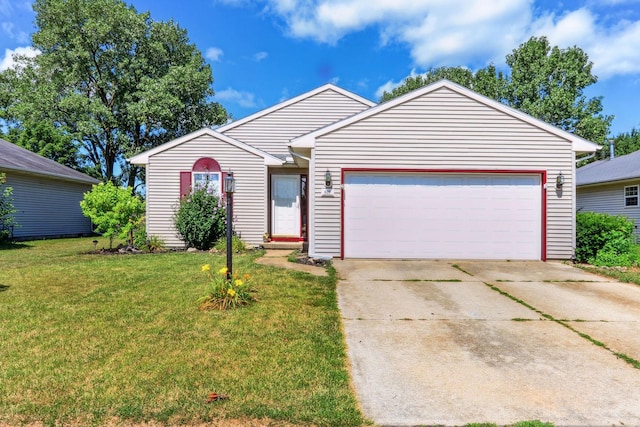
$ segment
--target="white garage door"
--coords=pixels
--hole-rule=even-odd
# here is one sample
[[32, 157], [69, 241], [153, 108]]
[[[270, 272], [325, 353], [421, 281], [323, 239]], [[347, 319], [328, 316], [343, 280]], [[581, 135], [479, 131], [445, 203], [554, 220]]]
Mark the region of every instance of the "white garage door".
[[344, 187], [344, 256], [348, 258], [433, 258], [456, 259], [514, 259], [534, 260], [541, 259], [541, 181], [540, 175], [479, 174], [346, 173]]

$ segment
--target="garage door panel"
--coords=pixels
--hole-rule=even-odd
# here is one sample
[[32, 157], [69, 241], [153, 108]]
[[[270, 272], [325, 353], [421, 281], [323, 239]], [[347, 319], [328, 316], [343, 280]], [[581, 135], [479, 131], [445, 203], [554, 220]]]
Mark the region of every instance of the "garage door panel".
[[455, 175], [433, 174], [349, 174], [345, 175], [344, 208], [344, 257], [377, 258], [462, 258], [507, 259], [541, 259], [541, 184], [539, 175], [515, 175], [465, 174]]

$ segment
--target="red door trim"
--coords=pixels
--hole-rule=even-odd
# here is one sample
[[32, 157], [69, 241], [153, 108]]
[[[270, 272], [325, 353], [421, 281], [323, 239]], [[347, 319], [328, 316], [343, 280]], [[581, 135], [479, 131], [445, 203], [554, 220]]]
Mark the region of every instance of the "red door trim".
[[[547, 193], [546, 189], [547, 177], [547, 172], [544, 170], [520, 170], [498, 169], [476, 170], [478, 169], [417, 169], [411, 168], [407, 169], [403, 168], [392, 169], [374, 168], [341, 168], [341, 182], [344, 186], [346, 173], [361, 172], [388, 173], [423, 173], [460, 174], [499, 174], [522, 175], [539, 175], [541, 184], [541, 261], [547, 261], [547, 244], [546, 240], [547, 236]], [[345, 194], [343, 186], [343, 191], [341, 191], [341, 215], [340, 258], [344, 260], [344, 242], [345, 238], [344, 221]]]

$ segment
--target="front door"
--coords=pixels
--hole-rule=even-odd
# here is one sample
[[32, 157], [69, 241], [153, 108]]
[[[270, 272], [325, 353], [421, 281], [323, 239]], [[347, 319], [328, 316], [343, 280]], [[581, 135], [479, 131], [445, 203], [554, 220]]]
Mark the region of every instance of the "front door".
[[271, 180], [271, 219], [272, 217], [271, 232], [272, 236], [300, 237], [301, 233], [300, 194], [300, 175], [272, 175]]

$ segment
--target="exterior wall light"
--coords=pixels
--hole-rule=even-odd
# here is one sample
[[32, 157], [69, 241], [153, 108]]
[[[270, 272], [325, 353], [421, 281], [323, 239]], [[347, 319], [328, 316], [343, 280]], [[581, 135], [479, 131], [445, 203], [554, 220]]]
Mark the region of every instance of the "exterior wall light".
[[325, 173], [325, 186], [328, 190], [329, 189], [332, 187], [332, 179], [330, 171], [327, 168], [327, 171]]
[[565, 178], [561, 171], [560, 173], [556, 179], [556, 188], [561, 190], [564, 184], [565, 180]]

